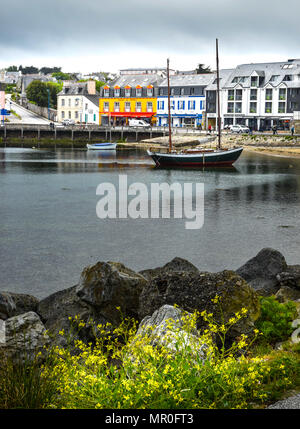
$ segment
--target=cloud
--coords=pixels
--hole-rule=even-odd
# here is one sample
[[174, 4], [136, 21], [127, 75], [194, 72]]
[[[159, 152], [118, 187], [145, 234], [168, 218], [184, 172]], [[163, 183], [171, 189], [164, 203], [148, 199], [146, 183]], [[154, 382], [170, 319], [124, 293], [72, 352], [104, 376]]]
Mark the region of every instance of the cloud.
[[138, 0], [112, 0], [108, 2], [93, 0], [54, 0], [50, 2], [42, 0], [10, 0], [9, 6], [2, 8], [2, 18], [0, 48], [2, 61], [12, 61], [17, 64], [26, 59], [42, 61], [60, 61], [67, 65], [76, 64], [84, 66], [86, 58], [95, 65], [111, 58], [107, 68], [114, 64], [122, 69], [122, 63], [118, 64], [118, 59], [124, 58], [136, 62], [138, 54], [142, 58], [171, 55], [181, 58], [195, 58], [195, 64], [201, 58], [213, 60], [216, 36], [220, 39], [220, 49], [223, 56], [229, 56], [237, 61], [243, 56], [277, 55], [298, 57], [298, 43], [300, 32], [299, 22], [300, 4], [295, 0], [286, 0], [284, 6], [277, 0], [224, 0], [213, 0], [209, 2], [201, 0], [153, 0], [149, 3]]

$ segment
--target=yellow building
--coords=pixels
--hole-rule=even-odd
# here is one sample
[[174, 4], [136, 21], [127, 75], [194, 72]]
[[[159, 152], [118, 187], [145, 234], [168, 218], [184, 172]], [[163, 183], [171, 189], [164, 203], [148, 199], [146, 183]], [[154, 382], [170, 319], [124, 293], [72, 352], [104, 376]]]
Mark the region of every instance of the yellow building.
[[156, 123], [157, 99], [156, 88], [162, 79], [159, 74], [149, 74], [123, 75], [119, 78], [113, 84], [102, 87], [99, 102], [99, 125], [124, 125], [128, 124], [128, 119], [133, 118], [143, 119], [153, 124]]

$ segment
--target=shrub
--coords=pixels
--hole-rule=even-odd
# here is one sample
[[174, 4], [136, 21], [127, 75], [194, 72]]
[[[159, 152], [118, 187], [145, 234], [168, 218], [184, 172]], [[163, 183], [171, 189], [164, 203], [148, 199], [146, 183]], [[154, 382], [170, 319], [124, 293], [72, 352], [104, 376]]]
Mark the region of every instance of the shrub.
[[261, 309], [261, 314], [260, 318], [256, 322], [256, 327], [260, 330], [263, 335], [264, 340], [272, 342], [283, 341], [287, 339], [291, 334], [293, 330], [291, 323], [297, 316], [296, 304], [291, 301], [284, 303], [279, 303], [274, 296], [269, 297], [260, 297]]

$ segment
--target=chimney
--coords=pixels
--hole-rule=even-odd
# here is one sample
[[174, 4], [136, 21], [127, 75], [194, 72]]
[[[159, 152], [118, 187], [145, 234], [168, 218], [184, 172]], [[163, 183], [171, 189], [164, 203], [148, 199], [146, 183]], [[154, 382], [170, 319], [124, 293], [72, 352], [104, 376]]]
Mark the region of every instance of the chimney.
[[92, 80], [91, 80], [87, 82], [87, 86], [88, 94], [93, 95], [97, 94], [96, 93], [96, 82]]

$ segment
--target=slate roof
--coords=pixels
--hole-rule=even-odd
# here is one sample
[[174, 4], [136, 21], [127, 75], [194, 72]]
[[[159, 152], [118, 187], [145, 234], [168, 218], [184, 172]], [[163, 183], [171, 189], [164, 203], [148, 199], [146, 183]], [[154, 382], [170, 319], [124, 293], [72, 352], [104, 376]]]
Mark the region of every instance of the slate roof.
[[[87, 82], [73, 82], [69, 84], [64, 84], [62, 91], [59, 92], [58, 95], [82, 95], [86, 96], [91, 94], [88, 93], [87, 84]], [[96, 92], [96, 95], [99, 96], [99, 94], [100, 93]]]
[[[181, 74], [170, 76], [170, 86], [174, 87], [195, 86], [205, 86], [205, 87], [210, 84], [214, 81], [216, 77], [216, 73], [212, 73], [208, 74], [191, 74], [187, 75]], [[159, 85], [159, 87], [166, 87], [167, 85], [167, 78], [164, 78], [162, 82]]]
[[88, 99], [94, 104], [98, 107], [99, 105], [99, 101], [100, 95], [84, 95], [86, 99], [87, 98]]
[[[219, 71], [220, 81], [220, 88], [221, 90], [226, 82], [227, 82], [228, 78], [232, 73], [234, 69], [222, 69]], [[212, 82], [206, 87], [206, 91], [216, 91], [217, 89], [216, 77], [217, 77], [216, 73], [214, 73], [214, 78]]]
[[138, 74], [134, 75], [122, 75], [113, 81], [107, 84], [112, 88], [117, 85], [121, 87], [124, 87], [128, 85], [132, 87], [137, 87], [135, 86], [140, 85], [142, 87], [146, 87], [149, 85], [157, 86], [162, 80], [161, 76], [157, 74]]

